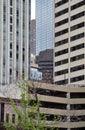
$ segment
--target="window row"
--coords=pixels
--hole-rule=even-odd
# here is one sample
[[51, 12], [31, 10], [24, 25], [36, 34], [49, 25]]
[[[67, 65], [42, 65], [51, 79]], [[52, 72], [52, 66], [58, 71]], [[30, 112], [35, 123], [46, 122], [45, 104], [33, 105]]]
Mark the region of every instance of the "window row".
[[85, 11], [83, 11], [75, 15], [71, 16], [71, 21], [81, 17], [84, 16], [85, 12]]
[[55, 76], [62, 75], [68, 73], [68, 69], [63, 69], [65, 70], [62, 70], [55, 72]]
[[68, 32], [68, 28], [65, 29], [55, 33], [55, 37], [57, 37], [64, 34]]
[[[85, 76], [83, 75], [79, 75], [81, 76], [74, 77], [70, 79], [70, 81], [71, 83], [80, 81], [85, 80]], [[68, 79], [63, 79], [65, 80], [56, 81], [55, 84], [61, 85], [66, 84], [68, 84]]]
[[68, 2], [68, 0], [62, 0], [56, 3], [55, 4], [55, 8], [60, 6]]
[[84, 64], [70, 68], [70, 72], [73, 72], [78, 71], [84, 69]]
[[[70, 58], [70, 62], [72, 62], [83, 59], [84, 58], [84, 54], [80, 54], [82, 55], [78, 55]], [[59, 61], [55, 62], [55, 66], [57, 66], [68, 63], [68, 59], [66, 59]], [[67, 51], [68, 51], [68, 50], [67, 49]]]
[[75, 35], [70, 38], [70, 41], [73, 41], [84, 37], [84, 33], [80, 33], [80, 34]]
[[64, 50], [59, 51], [55, 53], [55, 57], [56, 56], [62, 55], [68, 53], [68, 49], [64, 49]]
[[78, 29], [82, 27], [84, 27], [84, 22], [77, 24], [71, 27], [70, 30], [72, 31]]
[[84, 43], [77, 45], [70, 48], [71, 53], [72, 51], [76, 51], [76, 50], [84, 48]]
[[68, 79], [63, 79], [65, 80], [56, 81], [55, 84], [60, 85], [68, 84]]
[[74, 77], [70, 79], [71, 84], [72, 82], [76, 82], [79, 81], [84, 80], [84, 75], [79, 76], [75, 77]]
[[68, 63], [68, 59], [66, 59], [59, 61], [55, 62], [55, 66], [57, 66], [62, 65]]
[[76, 4], [75, 3], [72, 7], [71, 5], [71, 10], [73, 10], [84, 5], [85, 5], [85, 0], [84, 0], [80, 2]]
[[56, 13], [55, 12], [55, 17], [58, 17], [68, 12], [68, 8], [64, 9]]
[[68, 23], [68, 18], [65, 19], [60, 21], [56, 23], [55, 22], [55, 27], [61, 26], [62, 25], [66, 23]]
[[[80, 34], [75, 35], [71, 37], [70, 36], [70, 40], [71, 42], [79, 39], [84, 37], [84, 33], [80, 33]], [[59, 41], [55, 43], [55, 47], [68, 43], [68, 38], [66, 38], [66, 39]], [[58, 32], [55, 33], [55, 37], [62, 35], [68, 32], [68, 29]]]
[[78, 55], [70, 58], [70, 61], [73, 62], [79, 60], [84, 59], [84, 54], [80, 54], [82, 55]]
[[55, 43], [55, 47], [68, 43], [68, 38], [64, 39]]

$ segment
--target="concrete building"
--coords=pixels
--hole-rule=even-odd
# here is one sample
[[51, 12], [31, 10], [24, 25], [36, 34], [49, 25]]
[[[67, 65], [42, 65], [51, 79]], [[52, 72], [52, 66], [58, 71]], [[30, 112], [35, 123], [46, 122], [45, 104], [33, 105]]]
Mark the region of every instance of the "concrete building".
[[[55, 123], [55, 128], [58, 127], [59, 129], [60, 130], [85, 130], [85, 86], [73, 85], [69, 85], [65, 86], [61, 85], [61, 88], [59, 85], [55, 85], [43, 83], [37, 82], [33, 82], [33, 87], [37, 88], [36, 89], [37, 95], [40, 101], [40, 105], [41, 104], [39, 109], [40, 111], [40, 113], [44, 113], [46, 115], [47, 119], [47, 124], [48, 128], [52, 126], [53, 121], [53, 117], [56, 115], [59, 115], [60, 117], [59, 121]], [[17, 118], [17, 116], [14, 112], [9, 102], [8, 98], [10, 98], [10, 97], [14, 99], [19, 101], [20, 99], [20, 93], [21, 95], [20, 87], [18, 90], [17, 86], [13, 86], [15, 85], [11, 86], [0, 87], [0, 114], [0, 121], [7, 121], [7, 113], [10, 117], [11, 120], [14, 114], [15, 116], [13, 117]], [[20, 111], [20, 109], [21, 109], [19, 104], [17, 104]], [[48, 130], [50, 130], [49, 128]], [[32, 86], [32, 83], [31, 84]]]
[[54, 1], [52, 0], [36, 0], [36, 55], [38, 55], [40, 51], [42, 51], [48, 49], [52, 49], [54, 44], [54, 19], [53, 21], [54, 17]]
[[41, 73], [42, 71], [42, 82], [49, 83], [53, 83], [53, 49], [47, 49], [45, 50], [40, 52], [38, 56], [36, 56], [36, 62], [38, 65], [38, 69]]
[[36, 55], [36, 20], [34, 19], [30, 21], [30, 53], [34, 55]]
[[54, 12], [55, 16], [54, 17], [55, 30], [54, 47], [54, 81], [55, 83], [60, 85], [63, 84], [85, 84], [85, 0], [54, 0]]
[[29, 61], [29, 28], [30, 10], [30, 0], [0, 0], [0, 84], [4, 84], [11, 83], [22, 76], [23, 72], [25, 75], [26, 79], [28, 79], [28, 75]]

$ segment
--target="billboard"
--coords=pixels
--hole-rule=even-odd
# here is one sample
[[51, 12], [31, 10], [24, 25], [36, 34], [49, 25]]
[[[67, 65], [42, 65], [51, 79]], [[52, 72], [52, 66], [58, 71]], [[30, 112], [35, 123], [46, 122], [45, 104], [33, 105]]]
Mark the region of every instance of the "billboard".
[[30, 79], [37, 80], [37, 81], [41, 81], [42, 79], [42, 72], [39, 72], [38, 69], [34, 68], [31, 68], [30, 71]]

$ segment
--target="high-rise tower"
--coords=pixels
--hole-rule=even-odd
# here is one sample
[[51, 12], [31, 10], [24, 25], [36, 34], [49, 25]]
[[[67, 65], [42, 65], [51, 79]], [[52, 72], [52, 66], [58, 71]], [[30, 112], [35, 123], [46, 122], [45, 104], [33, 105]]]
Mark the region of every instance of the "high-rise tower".
[[28, 66], [29, 61], [28, 56], [29, 58], [29, 28], [30, 10], [30, 0], [0, 0], [0, 84], [12, 83], [14, 81], [18, 78], [20, 78], [24, 72], [24, 74], [27, 80], [28, 78], [28, 72], [29, 64]]
[[65, 84], [85, 84], [85, 0], [54, 0], [55, 4], [53, 5], [55, 5], [54, 9], [55, 13], [55, 22], [54, 20], [55, 26], [55, 35], [54, 52], [54, 81], [55, 83], [60, 85]]
[[51, 50], [53, 47], [54, 40], [53, 36], [54, 32], [53, 30], [54, 26], [53, 27], [54, 23], [54, 19], [53, 21], [54, 17], [54, 1], [52, 0], [36, 0], [36, 55], [38, 55], [40, 51], [43, 51], [50, 48]]

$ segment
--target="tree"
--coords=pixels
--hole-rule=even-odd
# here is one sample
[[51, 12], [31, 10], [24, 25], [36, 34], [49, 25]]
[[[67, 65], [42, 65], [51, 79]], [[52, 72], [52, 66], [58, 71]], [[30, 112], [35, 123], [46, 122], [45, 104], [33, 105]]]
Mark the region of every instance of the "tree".
[[[39, 109], [41, 105], [39, 99], [37, 95], [36, 89], [33, 84], [29, 85], [28, 83], [24, 81], [24, 83], [23, 81], [20, 85], [19, 83], [19, 87], [21, 90], [21, 94], [20, 101], [18, 101], [18, 105], [19, 104], [21, 108], [20, 110], [16, 104], [16, 101], [12, 100], [14, 99], [10, 99], [10, 102], [14, 112], [15, 112], [18, 118], [17, 118], [13, 123], [9, 117], [9, 122], [4, 124], [6, 128], [6, 130], [47, 130], [46, 122], [46, 118], [45, 114], [41, 114]], [[54, 117], [54, 122], [56, 121], [56, 117]], [[54, 128], [50, 129], [52, 128], [49, 129], [51, 130]]]

